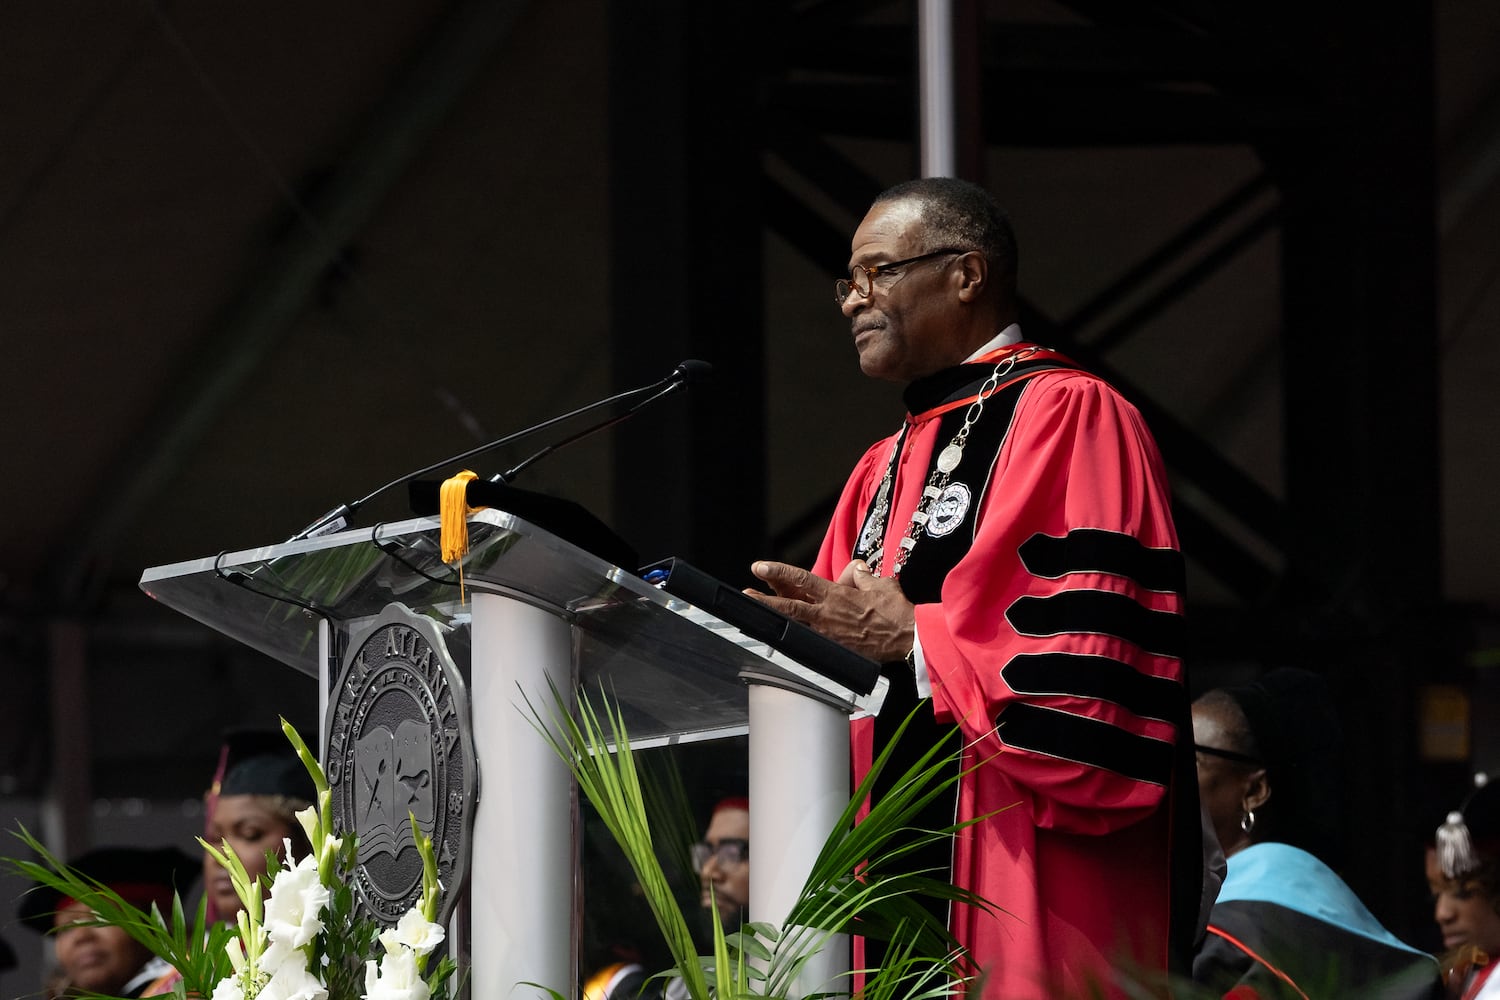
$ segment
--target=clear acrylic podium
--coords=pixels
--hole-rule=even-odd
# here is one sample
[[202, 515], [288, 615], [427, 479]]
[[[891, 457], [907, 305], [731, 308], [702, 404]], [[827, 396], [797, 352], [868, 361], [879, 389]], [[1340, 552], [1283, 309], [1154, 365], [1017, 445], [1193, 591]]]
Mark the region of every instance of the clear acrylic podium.
[[[864, 698], [716, 618], [540, 528], [499, 509], [469, 515], [470, 550], [460, 575], [441, 561], [439, 520], [419, 518], [148, 569], [139, 585], [153, 599], [318, 680], [321, 748], [329, 746], [329, 697], [347, 653], [398, 604], [448, 630], [467, 692], [477, 770], [469, 853], [453, 922], [455, 950], [475, 999], [538, 995], [531, 982], [571, 995], [577, 989], [572, 953], [575, 801], [569, 773], [533, 727], [526, 699], [543, 711], [552, 705], [549, 684], [560, 691], [606, 692], [617, 703], [633, 745], [643, 747], [748, 734], [752, 841], [751, 919], [781, 924], [849, 797], [848, 720], [853, 713], [878, 711], [886, 681]], [[837, 941], [811, 964], [802, 981], [814, 990], [849, 969], [847, 941]]]

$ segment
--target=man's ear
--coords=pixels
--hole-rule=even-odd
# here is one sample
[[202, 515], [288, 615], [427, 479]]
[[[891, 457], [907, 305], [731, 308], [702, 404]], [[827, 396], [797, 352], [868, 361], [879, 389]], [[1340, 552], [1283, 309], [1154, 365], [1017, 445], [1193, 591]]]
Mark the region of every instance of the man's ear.
[[982, 252], [970, 251], [961, 256], [955, 264], [954, 269], [956, 276], [958, 296], [962, 302], [975, 302], [986, 290], [988, 279], [988, 262]]

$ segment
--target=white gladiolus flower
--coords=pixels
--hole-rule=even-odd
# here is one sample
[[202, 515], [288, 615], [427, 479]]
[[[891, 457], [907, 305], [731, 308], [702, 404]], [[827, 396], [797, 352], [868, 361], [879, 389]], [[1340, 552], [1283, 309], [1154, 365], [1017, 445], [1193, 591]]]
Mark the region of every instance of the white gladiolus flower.
[[216, 984], [210, 1000], [245, 1000], [241, 983], [241, 977], [236, 974], [223, 979]]
[[277, 972], [283, 964], [292, 959], [294, 965], [298, 962], [305, 964], [305, 955], [286, 939], [272, 939], [262, 951], [258, 963], [258, 971], [264, 976], [269, 976]]
[[399, 920], [396, 926], [380, 933], [379, 940], [389, 954], [401, 947], [409, 948], [420, 955], [429, 955], [445, 939], [445, 930], [441, 925], [427, 921], [418, 909], [414, 908], [407, 911]]
[[310, 855], [292, 868], [278, 872], [273, 882], [270, 897], [265, 906], [264, 926], [272, 941], [293, 948], [301, 948], [325, 927], [320, 914], [329, 901], [330, 891], [319, 881], [316, 863]]
[[387, 953], [378, 965], [373, 961], [366, 962], [366, 992], [363, 1000], [428, 1000], [430, 992], [426, 983], [417, 972], [415, 952], [408, 948], [403, 947]]
[[255, 1000], [326, 1000], [329, 992], [319, 979], [308, 972], [304, 961], [283, 961], [257, 996]]

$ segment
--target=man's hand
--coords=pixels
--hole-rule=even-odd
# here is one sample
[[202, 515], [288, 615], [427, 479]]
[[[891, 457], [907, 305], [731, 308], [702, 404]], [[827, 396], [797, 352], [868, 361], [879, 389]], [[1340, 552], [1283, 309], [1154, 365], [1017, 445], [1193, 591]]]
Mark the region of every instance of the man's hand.
[[780, 562], [760, 561], [752, 564], [751, 572], [770, 587], [775, 596], [748, 589], [744, 593], [878, 663], [902, 660], [913, 647], [915, 631], [914, 605], [907, 601], [897, 581], [874, 576], [866, 562], [856, 559], [846, 567], [836, 582], [830, 582], [801, 569]]

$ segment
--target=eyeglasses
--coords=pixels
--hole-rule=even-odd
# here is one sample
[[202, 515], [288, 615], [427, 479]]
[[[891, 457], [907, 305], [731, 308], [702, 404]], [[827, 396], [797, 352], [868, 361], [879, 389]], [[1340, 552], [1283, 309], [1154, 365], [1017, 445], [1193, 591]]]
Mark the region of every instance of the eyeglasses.
[[713, 845], [703, 842], [693, 844], [690, 848], [690, 856], [694, 872], [700, 874], [710, 858], [714, 859], [718, 867], [723, 868], [739, 864], [748, 860], [749, 844], [748, 840], [737, 838], [724, 838]]
[[896, 270], [911, 264], [946, 255], [960, 255], [971, 251], [954, 248], [944, 248], [902, 260], [873, 266], [855, 265], [851, 268], [851, 276], [847, 279], [838, 279], [835, 283], [835, 300], [841, 306], [853, 292], [864, 297], [871, 295], [877, 277], [883, 275], [888, 276], [881, 283], [882, 288], [894, 283], [892, 279]]
[[1206, 746], [1194, 743], [1195, 752], [1239, 763], [1260, 767], [1264, 766], [1264, 762], [1253, 756], [1230, 750]]

